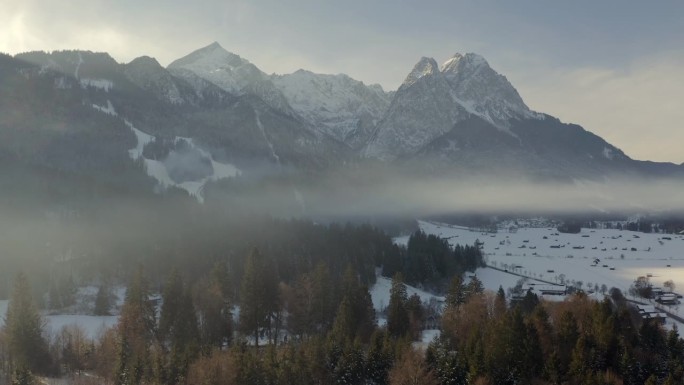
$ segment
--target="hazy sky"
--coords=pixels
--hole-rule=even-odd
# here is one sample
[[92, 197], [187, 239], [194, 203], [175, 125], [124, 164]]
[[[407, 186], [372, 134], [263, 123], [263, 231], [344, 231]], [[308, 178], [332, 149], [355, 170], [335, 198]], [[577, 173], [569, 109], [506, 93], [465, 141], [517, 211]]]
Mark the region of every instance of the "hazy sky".
[[457, 52], [476, 52], [484, 56], [493, 68], [507, 77], [518, 90], [530, 108], [559, 117], [562, 121], [577, 123], [601, 136], [634, 158], [683, 163], [684, 156], [684, 2], [678, 0], [653, 2], [624, 0], [548, 2], [544, 1], [366, 0], [327, 1], [321, 0], [207, 0], [203, 1], [153, 0], [71, 0], [64, 2], [49, 0], [4, 0], [0, 17], [0, 51], [12, 54], [32, 50], [84, 49], [108, 52], [121, 63], [142, 55], [155, 56], [163, 65], [211, 42], [218, 41], [223, 47], [248, 59], [266, 72], [287, 73], [302, 68], [325, 73], [345, 73], [367, 83], [379, 83], [387, 89], [396, 89], [421, 56], [429, 56], [441, 63]]

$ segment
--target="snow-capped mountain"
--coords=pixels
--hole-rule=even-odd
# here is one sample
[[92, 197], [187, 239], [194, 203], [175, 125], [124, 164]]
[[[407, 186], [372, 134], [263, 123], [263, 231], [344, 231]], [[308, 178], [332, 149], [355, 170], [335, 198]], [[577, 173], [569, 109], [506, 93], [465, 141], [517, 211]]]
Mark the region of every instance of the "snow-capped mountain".
[[296, 115], [281, 92], [274, 85], [268, 76], [253, 64], [237, 55], [227, 51], [215, 42], [169, 64], [168, 68], [171, 73], [192, 82], [194, 77], [202, 78], [230, 93], [237, 96], [248, 94], [256, 95], [273, 108], [291, 116]]
[[272, 79], [275, 85], [284, 95], [294, 110], [310, 124], [320, 130], [355, 149], [359, 148], [365, 144], [377, 123], [382, 117], [388, 108], [390, 101], [389, 95], [378, 85], [372, 85], [368, 86], [343, 74], [335, 75], [316, 74], [305, 70], [299, 70], [291, 74], [283, 75], [273, 75]]
[[168, 68], [171, 73], [192, 83], [199, 79], [207, 81], [234, 95], [252, 95], [257, 96], [273, 108], [308, 125], [313, 132], [327, 135], [355, 149], [362, 147], [389, 106], [390, 98], [379, 85], [368, 86], [343, 74], [337, 75], [317, 74], [303, 70], [284, 75], [268, 75], [247, 60], [226, 50], [217, 43], [213, 43], [171, 63]]
[[543, 115], [531, 112], [517, 92], [505, 77], [495, 72], [481, 56], [470, 53], [465, 55], [457, 54], [445, 62], [440, 68], [433, 58], [422, 58], [414, 67], [398, 90], [390, 107], [364, 151], [365, 156], [386, 160], [390, 160], [416, 153], [431, 141], [448, 132], [457, 124], [475, 115], [510, 135], [516, 137], [509, 129], [513, 119], [542, 119]]
[[380, 86], [368, 85], [344, 75], [324, 75], [302, 70], [286, 75], [267, 75], [248, 61], [214, 43], [175, 61], [166, 69], [151, 57], [140, 57], [126, 64], [119, 64], [107, 54], [84, 51], [32, 52], [14, 56], [0, 55], [0, 157], [59, 176], [74, 176], [87, 181], [96, 180], [109, 185], [130, 184], [139, 189], [164, 191], [176, 185], [197, 196], [218, 176], [235, 175], [224, 170], [238, 170], [243, 178], [277, 177], [292, 189], [296, 179], [318, 180], [333, 170], [348, 173], [374, 168], [411, 175], [428, 175], [449, 178], [466, 173], [480, 176], [493, 174], [518, 175], [567, 180], [619, 176], [683, 177], [684, 165], [634, 161], [616, 147], [582, 128], [530, 110], [507, 79], [493, 70], [483, 58], [474, 54], [456, 55], [440, 66], [432, 58], [421, 58], [396, 92], [386, 93]]
[[155, 58], [144, 56], [135, 59], [129, 63], [125, 64], [123, 70], [129, 80], [144, 90], [152, 93], [162, 100], [177, 106], [187, 105], [209, 107], [216, 107], [225, 105], [235, 98], [231, 95], [212, 83], [189, 73], [182, 77], [176, 76], [160, 65]]
[[432, 140], [447, 133], [458, 122], [467, 118], [471, 115], [464, 106], [454, 100], [451, 87], [434, 59], [423, 57], [414, 67], [396, 93], [390, 107], [364, 150], [365, 156], [386, 161], [390, 161], [399, 157], [415, 153]]
[[510, 119], [516, 119], [543, 118], [543, 115], [531, 111], [525, 104], [517, 91], [504, 76], [499, 74], [492, 69], [484, 58], [474, 53], [463, 55], [457, 53], [442, 65], [441, 70], [452, 90], [452, 97], [469, 111], [500, 128], [505, 130], [510, 127]]

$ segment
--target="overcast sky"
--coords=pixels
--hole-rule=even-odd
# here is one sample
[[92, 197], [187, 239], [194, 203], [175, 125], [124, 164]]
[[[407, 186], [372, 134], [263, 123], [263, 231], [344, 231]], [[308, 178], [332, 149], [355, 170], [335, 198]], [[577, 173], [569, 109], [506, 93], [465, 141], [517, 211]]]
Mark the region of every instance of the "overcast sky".
[[203, 1], [153, 0], [71, 0], [64, 2], [49, 0], [4, 0], [0, 17], [0, 51], [13, 54], [33, 50], [83, 49], [108, 52], [118, 61], [127, 62], [140, 55], [154, 56], [164, 65], [216, 40], [225, 48], [246, 58], [268, 73], [289, 73], [301, 68], [324, 73], [345, 73], [366, 83], [378, 83], [387, 89], [396, 89], [420, 57], [429, 55], [441, 63], [457, 52], [475, 52], [484, 56], [493, 68], [507, 77], [518, 90], [530, 108], [556, 116], [566, 122], [577, 123], [608, 140], [634, 158], [683, 163], [684, 156], [684, 0], [650, 2], [618, 0], [549, 2], [545, 1], [367, 0], [326, 1], [322, 0], [207, 0]]

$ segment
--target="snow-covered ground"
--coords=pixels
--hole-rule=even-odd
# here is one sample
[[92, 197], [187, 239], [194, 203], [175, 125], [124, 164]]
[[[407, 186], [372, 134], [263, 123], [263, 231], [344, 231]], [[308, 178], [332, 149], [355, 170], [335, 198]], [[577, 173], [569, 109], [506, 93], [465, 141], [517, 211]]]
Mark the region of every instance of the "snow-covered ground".
[[[391, 285], [392, 284], [391, 279], [382, 276], [378, 276], [375, 284], [370, 289], [370, 293], [374, 308], [377, 313], [382, 313], [389, 304]], [[406, 284], [407, 292], [409, 297], [417, 293], [423, 303], [429, 303], [431, 300], [443, 303], [445, 299], [443, 296], [438, 296]]]
[[[96, 316], [75, 314], [73, 315], [48, 315], [44, 317], [46, 321], [46, 328], [49, 333], [54, 334], [59, 333], [63, 326], [72, 325], [76, 325], [82, 328], [88, 337], [94, 339], [98, 337], [102, 331], [113, 326], [117, 323], [118, 316]], [[2, 300], [0, 303], [0, 327], [4, 326], [5, 321], [5, 317], [7, 310], [8, 300]]]
[[[565, 281], [582, 281], [584, 288], [588, 288], [589, 283], [619, 288], [625, 293], [637, 277], [651, 275], [650, 280], [655, 286], [662, 286], [665, 281], [672, 280], [677, 288], [684, 288], [684, 237], [680, 235], [648, 234], [629, 231], [584, 229], [578, 234], [570, 234], [558, 233], [554, 228], [519, 228], [516, 232], [500, 231], [494, 234], [468, 230], [462, 227], [457, 227], [421, 221], [420, 226], [423, 231], [448, 239], [450, 244], [474, 244], [476, 240], [483, 242], [483, 250], [488, 265], [552, 282], [560, 282], [562, 274]], [[600, 261], [595, 264], [595, 258]]]
[[[76, 304], [61, 312], [71, 314], [45, 314], [46, 330], [53, 335], [59, 333], [64, 326], [75, 325], [83, 329], [88, 337], [94, 339], [98, 338], [103, 331], [116, 325], [118, 318], [118, 312], [123, 303], [126, 287], [118, 286], [112, 289], [114, 296], [113, 304], [110, 316], [94, 316], [89, 314], [94, 307], [94, 303], [98, 288], [94, 286], [85, 286], [78, 289], [76, 295]], [[9, 300], [0, 300], [0, 327], [4, 326]]]
[[97, 339], [103, 332], [117, 324], [118, 320], [118, 316], [102, 316], [80, 315], [50, 315], [45, 316], [46, 322], [46, 327], [49, 333], [54, 334], [52, 335], [59, 333], [64, 326], [75, 325], [81, 328], [85, 331], [87, 337], [93, 339]]
[[430, 343], [440, 336], [441, 331], [437, 329], [428, 329], [422, 331], [420, 340], [413, 343], [413, 346], [417, 348], [426, 349]]
[[[623, 230], [599, 229], [582, 229], [579, 234], [560, 234], [555, 228], [543, 227], [517, 228], [512, 231], [500, 230], [496, 233], [485, 232], [439, 223], [420, 221], [419, 226], [424, 232], [442, 237], [452, 244], [473, 244], [477, 241], [481, 242], [486, 261], [489, 266], [535, 279], [555, 283], [565, 282], [570, 285], [581, 282], [584, 291], [603, 286], [619, 288], [627, 297], [630, 286], [638, 276], [647, 276], [654, 286], [661, 287], [665, 281], [672, 280], [676, 291], [684, 291], [684, 236], [654, 233], [648, 234]], [[489, 268], [477, 270], [476, 274], [487, 289], [497, 290], [500, 284], [504, 289], [514, 286], [520, 276]], [[671, 312], [684, 317], [684, 305], [665, 307]], [[394, 239], [398, 243], [407, 243], [407, 237]], [[549, 296], [551, 300], [563, 297]], [[677, 322], [668, 320], [669, 325]]]

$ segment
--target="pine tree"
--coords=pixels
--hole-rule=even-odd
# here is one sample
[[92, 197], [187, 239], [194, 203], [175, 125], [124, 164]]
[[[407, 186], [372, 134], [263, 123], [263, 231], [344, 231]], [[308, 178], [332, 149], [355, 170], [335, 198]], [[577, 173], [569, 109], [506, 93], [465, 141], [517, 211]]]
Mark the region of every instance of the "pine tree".
[[352, 270], [348, 267], [343, 278], [342, 289], [343, 297], [337, 310], [332, 330], [332, 338], [337, 343], [343, 343], [346, 341], [352, 341], [358, 337], [364, 342], [368, 341], [375, 327], [375, 313], [370, 295], [366, 286], [360, 285], [358, 280]]
[[47, 347], [47, 343], [43, 337], [44, 320], [38, 312], [31, 297], [31, 289], [28, 279], [25, 274], [20, 272], [15, 279], [13, 290], [6, 315], [4, 330], [6, 335], [9, 354], [15, 369], [17, 369], [19, 374], [27, 372], [44, 372], [48, 369], [50, 358]]
[[446, 307], [457, 308], [465, 302], [466, 293], [462, 277], [461, 275], [455, 275], [452, 279], [447, 293], [446, 300]]
[[229, 344], [231, 340], [233, 331], [233, 320], [229, 298], [225, 296], [223, 286], [216, 274], [211, 274], [210, 279], [201, 281], [197, 284], [195, 290], [194, 302], [197, 308], [198, 316], [198, 325], [200, 338], [203, 349], [206, 353], [213, 347], [221, 348]]
[[308, 274], [301, 275], [290, 289], [290, 294], [287, 306], [288, 316], [287, 323], [289, 331], [294, 335], [301, 337], [313, 330], [312, 311], [312, 281]]
[[257, 249], [254, 249], [247, 258], [241, 287], [240, 326], [244, 333], [253, 336], [257, 347], [261, 330], [271, 326], [271, 319], [278, 307], [278, 284], [276, 275], [271, 263], [270, 263], [261, 255]]
[[423, 305], [420, 296], [415, 292], [407, 301], [405, 306], [409, 317], [409, 328], [410, 334], [412, 339], [418, 339], [423, 328], [423, 324], [425, 320]]
[[312, 277], [312, 320], [315, 330], [322, 331], [326, 331], [330, 329], [334, 321], [335, 311], [340, 300], [333, 284], [329, 269], [324, 263], [319, 263], [314, 270]]
[[349, 296], [345, 296], [340, 303], [335, 319], [332, 330], [332, 336], [337, 342], [341, 344], [352, 341], [355, 337], [356, 331], [356, 319], [353, 307], [352, 300]]
[[183, 283], [179, 273], [176, 269], [173, 269], [164, 287], [162, 295], [162, 304], [159, 319], [159, 324], [158, 328], [159, 334], [161, 340], [166, 340], [171, 332], [181, 308], [181, 302], [183, 294]]
[[376, 330], [373, 334], [371, 338], [367, 359], [366, 369], [368, 378], [372, 381], [373, 384], [382, 385], [387, 384], [388, 373], [392, 366], [394, 359], [394, 344], [385, 330]]
[[227, 301], [231, 301], [234, 299], [233, 295], [231, 282], [227, 264], [223, 261], [218, 261], [214, 266], [210, 274], [210, 281], [215, 284], [220, 288], [223, 298]]
[[465, 292], [466, 292], [466, 296], [465, 300], [467, 301], [470, 298], [476, 295], [483, 293], [484, 289], [483, 283], [476, 277], [478, 276], [473, 276], [470, 281], [466, 287]]
[[94, 314], [98, 316], [110, 315], [110, 306], [111, 308], [110, 300], [109, 291], [106, 285], [101, 285], [99, 286], [95, 301]]
[[117, 364], [116, 385], [139, 384], [150, 367], [150, 347], [156, 334], [156, 310], [150, 299], [149, 283], [143, 272], [141, 266], [128, 287], [117, 326], [119, 337], [119, 359]]
[[397, 273], [392, 279], [392, 286], [390, 292], [390, 296], [389, 305], [387, 309], [387, 328], [390, 335], [397, 337], [402, 337], [406, 335], [410, 328], [410, 324], [409, 315], [406, 306], [408, 300], [406, 288], [403, 282], [403, 277], [401, 273]]
[[569, 311], [564, 311], [561, 315], [558, 327], [557, 326], [558, 342], [558, 354], [561, 364], [562, 374], [566, 374], [571, 358], [572, 352], [576, 345], [579, 337], [578, 325], [575, 316]]
[[157, 370], [162, 374], [172, 383], [181, 383], [187, 374], [187, 370], [191, 361], [195, 358], [199, 350], [198, 338], [199, 334], [195, 309], [190, 292], [185, 286], [178, 272], [174, 269], [169, 278], [164, 289], [159, 325], [159, 338], [163, 346], [170, 349], [170, 360], [167, 371]]
[[346, 344], [341, 355], [337, 361], [333, 373], [334, 382], [340, 384], [358, 384], [360, 385], [365, 383], [365, 362], [362, 347], [358, 344]]

